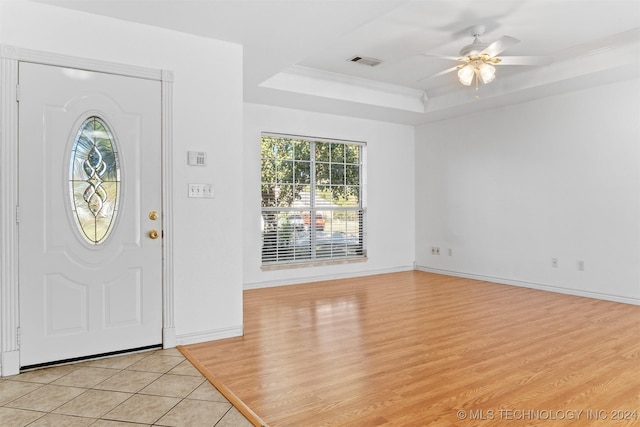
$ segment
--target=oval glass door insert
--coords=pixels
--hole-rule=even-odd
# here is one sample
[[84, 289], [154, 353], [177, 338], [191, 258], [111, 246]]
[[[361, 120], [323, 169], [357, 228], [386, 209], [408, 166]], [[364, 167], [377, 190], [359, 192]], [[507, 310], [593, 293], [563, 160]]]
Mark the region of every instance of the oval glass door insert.
[[120, 168], [116, 143], [108, 126], [103, 120], [96, 116], [91, 116], [83, 122], [75, 137], [71, 154], [69, 177], [71, 204], [79, 231], [83, 237], [89, 244], [98, 245], [104, 242], [111, 232], [118, 213], [120, 190]]

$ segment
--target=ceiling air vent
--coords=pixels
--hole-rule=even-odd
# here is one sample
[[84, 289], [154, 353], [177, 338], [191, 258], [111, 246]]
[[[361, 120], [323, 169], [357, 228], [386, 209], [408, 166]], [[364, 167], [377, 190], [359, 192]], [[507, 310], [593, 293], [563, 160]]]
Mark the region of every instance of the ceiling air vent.
[[354, 62], [360, 64], [371, 66], [371, 67], [379, 65], [382, 61], [378, 59], [367, 57], [355, 56], [350, 59], [351, 62]]

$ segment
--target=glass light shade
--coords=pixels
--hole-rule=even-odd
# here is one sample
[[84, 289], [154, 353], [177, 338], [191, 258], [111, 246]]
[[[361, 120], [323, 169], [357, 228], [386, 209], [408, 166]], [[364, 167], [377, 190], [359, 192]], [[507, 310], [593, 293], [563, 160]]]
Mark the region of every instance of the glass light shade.
[[478, 66], [479, 74], [480, 78], [484, 84], [488, 84], [489, 83], [495, 79], [495, 69], [496, 68], [491, 65], [486, 63], [483, 63]]
[[475, 67], [470, 64], [468, 64], [461, 68], [458, 72], [459, 81], [466, 86], [470, 86], [473, 80], [475, 73]]

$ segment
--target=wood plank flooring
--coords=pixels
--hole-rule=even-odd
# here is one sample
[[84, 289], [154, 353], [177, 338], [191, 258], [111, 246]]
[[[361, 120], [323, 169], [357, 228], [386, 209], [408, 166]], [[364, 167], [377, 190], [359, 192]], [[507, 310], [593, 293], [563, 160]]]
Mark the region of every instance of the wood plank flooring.
[[531, 426], [640, 425], [640, 306], [623, 304], [415, 271], [245, 291], [244, 296], [245, 336], [187, 346], [182, 348], [271, 426], [488, 426], [500, 425]]

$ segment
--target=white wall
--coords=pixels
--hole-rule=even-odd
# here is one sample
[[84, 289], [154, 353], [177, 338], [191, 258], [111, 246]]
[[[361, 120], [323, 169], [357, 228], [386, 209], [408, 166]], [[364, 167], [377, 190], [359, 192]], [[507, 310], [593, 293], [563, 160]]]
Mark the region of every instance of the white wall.
[[[409, 126], [246, 103], [244, 113], [244, 242], [243, 268], [245, 288], [279, 285], [343, 277], [347, 277], [413, 269], [414, 251], [414, 128]], [[261, 271], [260, 192], [260, 136], [263, 131], [270, 132], [360, 141], [367, 142], [367, 240], [368, 262], [271, 271]]]
[[[240, 213], [242, 208], [242, 46], [223, 42], [25, 1], [1, 1], [0, 12], [0, 43], [22, 48], [174, 71], [174, 145], [173, 158], [174, 224], [175, 324], [178, 343], [187, 343], [240, 334], [242, 329], [242, 222]], [[186, 198], [188, 182], [215, 184], [215, 198], [211, 200]], [[186, 166], [187, 150], [208, 151], [209, 164], [205, 167]]]
[[[421, 126], [416, 131], [416, 262], [420, 268], [563, 292], [640, 304], [640, 100], [640, 83], [636, 79]], [[430, 254], [433, 246], [442, 248], [439, 257]], [[558, 258], [558, 268], [551, 267], [551, 258]], [[578, 261], [584, 261], [584, 271], [578, 271]]]

